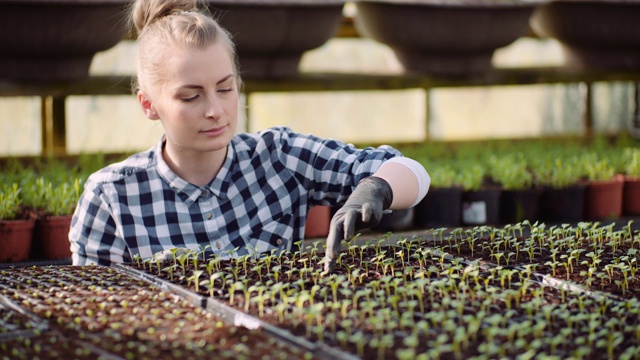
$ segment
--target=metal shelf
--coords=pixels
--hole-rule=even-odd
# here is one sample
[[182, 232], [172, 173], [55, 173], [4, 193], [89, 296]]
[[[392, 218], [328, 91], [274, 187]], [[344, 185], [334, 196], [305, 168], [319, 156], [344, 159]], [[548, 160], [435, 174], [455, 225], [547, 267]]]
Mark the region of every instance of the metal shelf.
[[[569, 83], [582, 83], [586, 85], [587, 93], [587, 110], [584, 121], [587, 136], [592, 134], [591, 103], [591, 85], [596, 82], [609, 82], [626, 81], [640, 84], [640, 70], [632, 71], [601, 71], [569, 69], [562, 67], [539, 67], [535, 68], [498, 68], [480, 76], [460, 78], [442, 78], [418, 74], [375, 74], [306, 72], [294, 77], [274, 79], [244, 79], [243, 93], [248, 94], [262, 92], [354, 91], [422, 89], [428, 91], [434, 88], [440, 88], [521, 85]], [[69, 96], [97, 96], [132, 95], [131, 84], [134, 78], [129, 75], [111, 75], [109, 76], [92, 76], [84, 80], [75, 82], [44, 83], [30, 82], [12, 82], [0, 79], [0, 96], [37, 96], [41, 98], [42, 118], [42, 155], [66, 155], [65, 99]], [[636, 94], [636, 115], [638, 112], [638, 94]], [[429, 102], [428, 95], [425, 101]]]

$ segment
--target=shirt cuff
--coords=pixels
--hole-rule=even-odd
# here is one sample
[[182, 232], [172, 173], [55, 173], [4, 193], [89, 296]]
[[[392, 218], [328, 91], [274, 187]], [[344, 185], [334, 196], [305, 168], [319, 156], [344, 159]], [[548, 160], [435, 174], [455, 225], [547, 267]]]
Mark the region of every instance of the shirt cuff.
[[385, 161], [385, 163], [395, 163], [403, 165], [411, 170], [414, 174], [418, 182], [419, 188], [419, 193], [414, 203], [410, 207], [416, 206], [426, 195], [430, 186], [430, 177], [425, 168], [418, 162], [410, 158], [404, 157], [398, 156]]

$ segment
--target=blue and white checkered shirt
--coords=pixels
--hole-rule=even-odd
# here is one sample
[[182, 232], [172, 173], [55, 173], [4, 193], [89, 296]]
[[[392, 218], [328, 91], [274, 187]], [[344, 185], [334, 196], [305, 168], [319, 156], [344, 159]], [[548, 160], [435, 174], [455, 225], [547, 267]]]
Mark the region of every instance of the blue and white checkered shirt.
[[240, 134], [235, 136], [229, 146], [226, 159], [218, 175], [206, 186], [198, 187], [178, 177], [167, 165], [161, 156], [163, 141], [147, 151], [136, 154], [121, 162], [109, 166], [91, 175], [86, 184], [73, 218], [70, 234], [73, 263], [78, 265], [94, 263], [104, 265], [121, 262], [130, 262], [136, 254], [145, 259], [160, 251], [180, 246], [200, 250], [208, 246], [216, 253], [241, 255], [254, 252], [265, 252], [276, 248], [289, 250], [295, 242], [303, 239], [306, 219], [309, 208], [315, 205], [335, 206], [344, 203], [360, 180], [373, 174], [385, 160], [402, 155], [390, 146], [361, 149], [341, 142], [295, 133], [287, 128], [276, 127], [254, 134]]

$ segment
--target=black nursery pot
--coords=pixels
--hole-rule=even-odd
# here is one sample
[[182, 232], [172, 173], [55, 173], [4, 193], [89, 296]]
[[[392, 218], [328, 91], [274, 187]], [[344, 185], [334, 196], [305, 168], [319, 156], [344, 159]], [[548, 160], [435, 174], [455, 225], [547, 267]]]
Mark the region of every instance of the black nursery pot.
[[414, 211], [414, 227], [419, 228], [456, 227], [460, 225], [461, 204], [463, 188], [459, 187], [446, 187], [442, 188], [432, 187], [422, 201], [415, 206]]
[[372, 230], [380, 232], [394, 232], [403, 231], [407, 230], [411, 228], [413, 224], [414, 214], [414, 208], [407, 209], [394, 211], [388, 214], [385, 214], [378, 225], [372, 228]]
[[532, 223], [538, 220], [541, 191], [539, 188], [530, 188], [532, 189], [512, 190], [502, 190], [500, 197], [500, 221], [504, 224], [509, 224], [518, 223], [528, 219]]
[[463, 225], [494, 225], [499, 223], [500, 219], [500, 199], [501, 189], [498, 187], [486, 187], [478, 190], [474, 190], [464, 191], [462, 195], [462, 207], [461, 212]]
[[539, 219], [546, 222], [577, 222], [583, 220], [584, 208], [584, 203], [586, 184], [577, 184], [575, 185], [561, 188], [545, 187], [542, 192], [540, 200]]

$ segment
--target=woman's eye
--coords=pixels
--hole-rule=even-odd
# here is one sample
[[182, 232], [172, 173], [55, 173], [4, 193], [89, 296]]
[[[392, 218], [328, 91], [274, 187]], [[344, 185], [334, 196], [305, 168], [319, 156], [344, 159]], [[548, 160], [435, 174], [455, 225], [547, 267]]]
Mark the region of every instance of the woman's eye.
[[224, 89], [217, 90], [219, 91], [217, 92], [226, 93], [233, 91], [233, 88], [226, 88]]
[[186, 102], [190, 102], [193, 101], [199, 97], [199, 95], [195, 95], [190, 97], [184, 98], [182, 98], [182, 101]]

